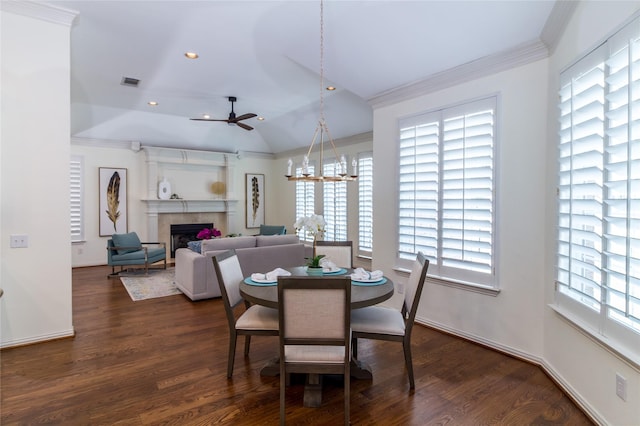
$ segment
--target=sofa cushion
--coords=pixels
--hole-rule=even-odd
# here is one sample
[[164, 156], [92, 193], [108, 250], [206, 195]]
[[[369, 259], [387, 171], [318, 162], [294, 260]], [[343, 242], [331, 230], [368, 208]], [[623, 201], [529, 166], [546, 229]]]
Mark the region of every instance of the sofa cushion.
[[142, 246], [141, 242], [136, 232], [130, 232], [132, 233], [120, 234], [112, 234], [112, 240], [115, 247], [131, 247], [127, 249], [117, 250], [118, 254], [120, 255], [132, 252], [139, 250]]
[[293, 244], [297, 244], [300, 242], [298, 236], [290, 234], [291, 235], [259, 235], [255, 237], [256, 241], [256, 246], [259, 247], [275, 245]]
[[254, 247], [256, 246], [256, 242], [255, 237], [251, 236], [238, 236], [240, 237], [218, 238], [207, 240], [202, 240], [202, 246], [201, 253], [205, 253], [212, 250], [223, 250]]
[[187, 241], [187, 246], [192, 250], [197, 253], [201, 253], [201, 251], [202, 241], [189, 241], [188, 243]]

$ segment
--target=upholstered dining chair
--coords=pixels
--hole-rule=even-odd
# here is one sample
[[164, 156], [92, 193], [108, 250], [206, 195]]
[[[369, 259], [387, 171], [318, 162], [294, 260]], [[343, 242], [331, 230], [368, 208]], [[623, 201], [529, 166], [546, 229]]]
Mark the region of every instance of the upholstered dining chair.
[[344, 417], [345, 425], [349, 425], [350, 409], [350, 388], [351, 332], [350, 327], [351, 281], [349, 277], [342, 276], [328, 277], [308, 277], [293, 276], [278, 278], [278, 286], [280, 341], [279, 349], [280, 365], [280, 425], [285, 424], [285, 400], [286, 378], [289, 373], [324, 374], [342, 374], [344, 378]]
[[324, 255], [339, 267], [348, 268], [353, 268], [352, 241], [315, 241], [314, 246], [314, 250], [315, 256], [320, 255]]
[[[248, 357], [250, 346], [251, 335], [278, 336], [278, 310], [258, 305], [251, 305], [240, 296], [239, 285], [244, 277], [235, 250], [229, 250], [212, 257], [212, 259], [225, 309], [229, 327], [229, 343], [227, 377], [232, 378], [234, 364], [236, 344], [239, 335], [245, 335], [245, 344], [244, 355]], [[237, 307], [244, 301], [245, 309], [240, 315], [236, 316]]]
[[405, 362], [409, 377], [410, 389], [415, 389], [415, 384], [413, 370], [411, 348], [411, 334], [418, 306], [424, 285], [429, 262], [421, 252], [419, 252], [411, 272], [407, 285], [405, 286], [403, 307], [401, 311], [381, 306], [372, 306], [353, 310], [351, 316], [351, 322], [353, 341], [353, 354], [357, 357], [357, 339], [361, 338], [381, 340], [402, 342], [404, 351]]

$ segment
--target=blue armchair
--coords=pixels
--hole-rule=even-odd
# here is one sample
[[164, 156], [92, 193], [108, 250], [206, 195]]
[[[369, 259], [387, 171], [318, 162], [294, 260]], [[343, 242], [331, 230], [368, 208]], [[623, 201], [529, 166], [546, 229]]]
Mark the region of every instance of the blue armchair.
[[286, 234], [286, 228], [285, 226], [277, 225], [260, 225], [260, 231], [259, 235], [282, 235]]
[[[160, 261], [164, 261], [164, 269], [166, 269], [166, 243], [162, 242], [141, 242], [135, 232], [124, 234], [113, 234], [111, 239], [107, 242], [108, 265], [112, 267], [112, 272], [109, 277], [115, 276], [124, 271], [123, 266], [140, 265], [144, 265], [145, 269], [145, 274], [148, 274], [149, 265], [153, 264]], [[116, 266], [121, 267], [118, 272], [114, 271]], [[148, 245], [160, 246], [155, 248], [147, 247]]]

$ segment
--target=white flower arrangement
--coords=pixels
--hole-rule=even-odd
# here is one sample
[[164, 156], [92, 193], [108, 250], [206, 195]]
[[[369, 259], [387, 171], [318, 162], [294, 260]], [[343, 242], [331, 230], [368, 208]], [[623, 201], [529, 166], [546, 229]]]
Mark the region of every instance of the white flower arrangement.
[[326, 222], [322, 215], [313, 214], [313, 215], [298, 218], [294, 224], [295, 229], [298, 231], [305, 231], [315, 238], [318, 235], [322, 235], [325, 230]]

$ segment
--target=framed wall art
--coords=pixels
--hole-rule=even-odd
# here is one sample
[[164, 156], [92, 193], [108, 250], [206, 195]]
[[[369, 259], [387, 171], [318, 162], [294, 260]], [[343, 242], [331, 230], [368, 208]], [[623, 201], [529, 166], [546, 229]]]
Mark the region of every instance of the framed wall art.
[[246, 176], [245, 190], [246, 198], [246, 228], [259, 228], [261, 224], [264, 224], [265, 216], [265, 181], [264, 174], [251, 174], [247, 173]]
[[99, 167], [99, 236], [110, 236], [113, 234], [127, 233], [128, 226], [127, 221], [127, 168], [107, 168]]

